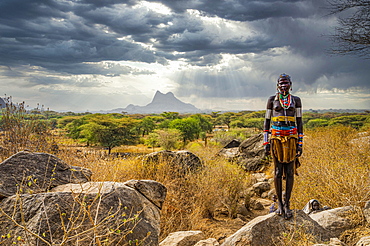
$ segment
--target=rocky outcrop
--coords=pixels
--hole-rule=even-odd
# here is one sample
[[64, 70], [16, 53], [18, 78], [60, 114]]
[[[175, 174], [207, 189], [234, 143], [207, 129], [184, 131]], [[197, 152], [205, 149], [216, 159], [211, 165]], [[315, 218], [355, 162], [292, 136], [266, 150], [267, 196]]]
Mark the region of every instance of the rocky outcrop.
[[233, 161], [240, 165], [244, 170], [249, 171], [262, 171], [265, 167], [269, 165], [269, 163], [266, 159], [266, 155], [263, 146], [263, 134], [257, 134], [245, 140], [238, 146], [236, 146], [237, 141], [234, 140], [230, 143], [225, 146], [219, 153], [220, 156], [224, 156], [228, 159]]
[[348, 206], [344, 207], [341, 207], [322, 211], [317, 213], [313, 213], [309, 215], [313, 220], [317, 221], [317, 223], [325, 229], [329, 231], [330, 231], [330, 236], [333, 237], [339, 237], [341, 233], [345, 231], [346, 230], [353, 228], [355, 225], [351, 223], [351, 221], [348, 217], [348, 213], [352, 212], [354, 207]]
[[25, 151], [21, 151], [10, 157], [1, 163], [0, 164], [0, 198], [8, 197], [18, 193], [34, 193], [45, 192], [56, 186], [71, 183], [82, 183], [90, 181], [92, 173], [90, 170], [83, 168], [69, 165], [60, 159], [53, 155], [44, 153], [36, 153]]
[[272, 245], [277, 242], [278, 242], [284, 231], [286, 233], [293, 232], [297, 230], [301, 230], [305, 233], [310, 234], [319, 240], [329, 240], [329, 232], [312, 219], [301, 210], [294, 210], [294, 218], [289, 220], [285, 220], [280, 216], [273, 213], [255, 218], [231, 236], [227, 238], [220, 246], [249, 246]]
[[[53, 155], [41, 153], [20, 152], [0, 164], [0, 170], [1, 178], [12, 184], [1, 183], [0, 190], [3, 198], [0, 202], [0, 245], [11, 245], [15, 242], [26, 246], [41, 245], [139, 245], [157, 246], [159, 242], [160, 222], [160, 211], [166, 195], [167, 189], [160, 183], [150, 180], [131, 180], [124, 183], [106, 182], [90, 182], [91, 171], [82, 168], [69, 166]], [[9, 177], [5, 177], [7, 171]], [[11, 186], [19, 188], [15, 189]]]
[[[140, 242], [145, 245], [158, 245], [158, 239], [160, 228], [160, 209], [156, 204], [160, 204], [164, 201], [157, 198], [165, 196], [165, 188], [159, 183], [152, 181], [146, 186], [146, 181], [130, 181], [129, 184], [136, 183], [141, 183], [145, 191], [135, 189], [123, 183], [103, 182], [90, 182], [82, 184], [68, 184], [55, 187], [52, 191], [47, 193], [16, 195], [4, 199], [1, 204], [4, 214], [0, 216], [0, 235], [6, 235], [11, 231], [11, 237], [3, 239], [2, 243], [10, 243], [18, 238], [28, 241], [26, 245], [44, 245], [45, 240], [54, 245], [65, 243], [65, 245], [87, 245], [94, 244], [100, 241], [108, 242], [112, 245], [126, 245], [129, 241]], [[152, 201], [141, 193], [148, 193], [148, 187], [154, 189], [150, 192], [157, 201]]]

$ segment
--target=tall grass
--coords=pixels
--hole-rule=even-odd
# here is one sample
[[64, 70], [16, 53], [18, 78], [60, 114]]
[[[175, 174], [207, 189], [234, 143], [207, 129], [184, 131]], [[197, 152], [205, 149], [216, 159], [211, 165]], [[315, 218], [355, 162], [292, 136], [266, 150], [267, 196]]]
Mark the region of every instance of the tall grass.
[[[304, 150], [304, 154], [301, 160], [302, 165], [298, 170], [300, 176], [296, 177], [295, 186], [293, 192], [293, 206], [300, 209], [304, 207], [305, 203], [310, 199], [314, 198], [319, 200], [324, 205], [332, 207], [338, 207], [350, 205], [363, 207], [364, 203], [370, 199], [370, 177], [369, 173], [370, 167], [370, 145], [369, 140], [361, 139], [359, 133], [352, 128], [342, 126], [333, 127], [317, 128], [306, 132]], [[366, 135], [370, 135], [370, 133], [363, 133], [361, 137]]]

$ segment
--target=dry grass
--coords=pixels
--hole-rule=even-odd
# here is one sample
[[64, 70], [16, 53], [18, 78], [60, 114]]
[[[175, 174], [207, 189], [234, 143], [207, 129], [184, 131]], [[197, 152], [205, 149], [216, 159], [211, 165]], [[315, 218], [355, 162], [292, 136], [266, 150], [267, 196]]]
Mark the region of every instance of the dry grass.
[[338, 207], [350, 205], [363, 207], [365, 202], [370, 200], [370, 178], [369, 174], [370, 162], [370, 144], [362, 144], [360, 148], [354, 139], [358, 138], [358, 132], [348, 127], [334, 127], [332, 128], [323, 128], [306, 132], [307, 137], [305, 138], [304, 155], [301, 159], [302, 166], [298, 169], [300, 175], [296, 179], [293, 197], [293, 206], [299, 209], [303, 208], [308, 199], [316, 198], [323, 204], [332, 207]]

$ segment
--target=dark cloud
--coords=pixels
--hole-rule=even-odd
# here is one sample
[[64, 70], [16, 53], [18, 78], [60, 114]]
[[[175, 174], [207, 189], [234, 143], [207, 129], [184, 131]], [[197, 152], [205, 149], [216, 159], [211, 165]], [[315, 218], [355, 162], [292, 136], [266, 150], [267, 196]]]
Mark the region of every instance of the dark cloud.
[[[113, 64], [113, 61], [141, 62], [148, 64], [168, 64], [172, 61], [180, 61], [186, 63], [189, 69], [185, 69], [178, 75], [181, 79], [176, 82], [180, 85], [179, 96], [195, 95], [201, 97], [226, 97], [265, 96], [274, 90], [274, 82], [277, 75], [283, 72], [292, 74], [295, 81], [294, 88], [301, 91], [316, 91], [320, 89], [345, 89], [361, 88], [365, 91], [369, 90], [368, 78], [370, 74], [368, 69], [369, 61], [357, 58], [331, 57], [326, 53], [330, 48], [330, 41], [324, 37], [332, 31], [336, 22], [336, 16], [326, 16], [325, 1], [283, 0], [252, 1], [248, 0], [147, 0], [152, 3], [160, 3], [168, 7], [172, 12], [165, 13], [149, 7], [138, 0], [77, 0], [69, 1], [47, 0], [1, 0], [0, 5], [0, 65], [4, 66], [0, 73], [4, 77], [21, 77], [29, 81], [28, 86], [41, 85], [71, 84], [78, 87], [86, 85], [90, 82], [72, 81], [64, 77], [78, 75], [91, 75], [107, 77], [114, 77], [122, 75], [133, 75], [152, 74], [152, 71]], [[233, 55], [241, 60], [239, 64], [230, 64], [217, 72], [212, 72], [215, 66], [225, 65], [224, 54]], [[37, 67], [42, 74], [36, 75], [26, 75], [26, 66]], [[99, 86], [99, 82], [91, 81], [91, 86]], [[248, 69], [242, 69], [248, 64]]]

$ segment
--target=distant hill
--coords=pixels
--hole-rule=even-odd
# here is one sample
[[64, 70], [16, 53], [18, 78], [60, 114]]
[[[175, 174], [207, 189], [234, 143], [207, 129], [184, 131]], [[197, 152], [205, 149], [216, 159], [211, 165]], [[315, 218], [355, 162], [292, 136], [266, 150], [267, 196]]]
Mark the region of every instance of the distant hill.
[[152, 102], [145, 106], [139, 106], [131, 104], [124, 108], [114, 109], [113, 111], [117, 112], [121, 112], [123, 111], [129, 114], [133, 114], [138, 113], [142, 114], [159, 113], [168, 112], [191, 113], [198, 113], [202, 111], [193, 105], [188, 103], [185, 103], [176, 98], [172, 92], [167, 92], [169, 93], [164, 94], [159, 91], [157, 91], [154, 96]]

